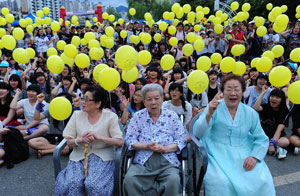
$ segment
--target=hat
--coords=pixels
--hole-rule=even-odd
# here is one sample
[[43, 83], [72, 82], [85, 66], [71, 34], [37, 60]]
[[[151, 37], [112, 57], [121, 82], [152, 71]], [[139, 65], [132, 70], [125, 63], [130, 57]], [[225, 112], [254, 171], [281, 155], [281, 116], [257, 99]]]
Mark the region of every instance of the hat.
[[205, 31], [201, 31], [200, 34], [201, 35], [202, 34], [206, 34]]
[[248, 23], [252, 25], [255, 24], [255, 21], [253, 20]]
[[237, 22], [235, 22], [231, 25], [234, 26], [238, 26], [239, 23]]
[[260, 73], [257, 77], [257, 79], [264, 79], [268, 81], [268, 76], [266, 74]]
[[299, 22], [300, 22], [300, 18], [296, 21]]
[[289, 66], [295, 71], [297, 70], [298, 66], [296, 63], [294, 63], [288, 62]]
[[31, 84], [27, 89], [27, 91], [31, 91], [29, 90], [37, 92], [37, 94], [40, 94], [40, 87], [36, 84]]
[[0, 82], [0, 89], [5, 89], [9, 90], [9, 85], [8, 84], [4, 82]]
[[2, 61], [0, 65], [0, 67], [9, 67], [9, 63], [6, 61]]

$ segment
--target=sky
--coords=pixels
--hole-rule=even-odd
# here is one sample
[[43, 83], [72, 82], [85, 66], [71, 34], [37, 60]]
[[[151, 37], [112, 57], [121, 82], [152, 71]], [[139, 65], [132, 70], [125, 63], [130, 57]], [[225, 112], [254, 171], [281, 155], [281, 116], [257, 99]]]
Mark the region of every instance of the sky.
[[[100, 0], [101, 3], [102, 1], [102, 5], [104, 6], [108, 6], [117, 7], [121, 5], [126, 6], [127, 8], [128, 4], [127, 6], [127, 1], [125, 0]], [[97, 2], [95, 3], [99, 2], [99, 0], [89, 0], [95, 2]]]

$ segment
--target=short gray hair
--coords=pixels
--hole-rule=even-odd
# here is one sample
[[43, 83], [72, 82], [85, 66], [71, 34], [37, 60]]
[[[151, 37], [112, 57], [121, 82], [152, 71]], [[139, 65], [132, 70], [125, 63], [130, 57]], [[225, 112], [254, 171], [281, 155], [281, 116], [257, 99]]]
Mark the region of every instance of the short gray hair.
[[161, 85], [154, 83], [150, 84], [148, 84], [143, 87], [141, 91], [142, 91], [142, 96], [144, 100], [145, 98], [145, 97], [148, 92], [157, 91], [159, 92], [161, 97], [163, 97], [163, 89]]

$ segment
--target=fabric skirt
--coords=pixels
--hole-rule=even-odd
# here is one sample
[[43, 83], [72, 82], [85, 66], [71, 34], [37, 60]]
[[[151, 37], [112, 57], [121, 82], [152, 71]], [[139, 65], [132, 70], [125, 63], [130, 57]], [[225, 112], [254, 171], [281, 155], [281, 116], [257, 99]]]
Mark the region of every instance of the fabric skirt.
[[109, 196], [113, 195], [114, 181], [114, 172], [115, 166], [114, 161], [102, 161], [102, 159], [94, 154], [90, 154], [88, 158], [88, 175], [86, 179], [84, 177], [84, 160], [79, 161], [77, 162], [69, 160], [67, 167], [58, 174], [55, 184], [54, 196], [84, 196], [85, 194], [88, 196]]

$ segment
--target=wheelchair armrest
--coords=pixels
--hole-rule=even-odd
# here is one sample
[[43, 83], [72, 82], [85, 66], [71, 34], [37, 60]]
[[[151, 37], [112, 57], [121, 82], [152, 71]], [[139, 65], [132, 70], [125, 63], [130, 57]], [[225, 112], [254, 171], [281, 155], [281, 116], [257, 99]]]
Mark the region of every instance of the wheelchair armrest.
[[53, 156], [53, 162], [54, 166], [55, 178], [56, 178], [58, 174], [61, 170], [61, 165], [60, 160], [61, 152], [67, 144], [67, 139], [63, 139], [57, 146], [54, 151]]
[[180, 161], [184, 160], [188, 160], [188, 151], [187, 147], [185, 147], [181, 150], [180, 154], [177, 155], [177, 156]]
[[135, 150], [133, 148], [132, 150], [128, 150], [128, 149], [127, 147], [126, 157], [129, 158], [133, 158], [135, 154]]
[[114, 149], [114, 160], [115, 164], [114, 179], [114, 196], [119, 196], [120, 194], [119, 180], [120, 170], [120, 165], [122, 153], [122, 147], [118, 147]]

